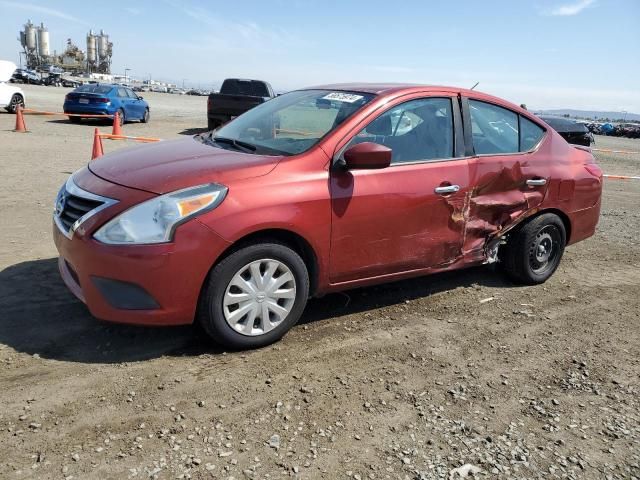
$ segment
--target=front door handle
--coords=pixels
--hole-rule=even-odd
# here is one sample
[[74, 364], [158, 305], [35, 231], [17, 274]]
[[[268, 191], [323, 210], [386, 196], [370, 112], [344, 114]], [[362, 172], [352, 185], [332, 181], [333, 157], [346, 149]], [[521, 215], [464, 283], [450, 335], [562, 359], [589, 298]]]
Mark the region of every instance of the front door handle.
[[546, 179], [537, 178], [535, 179], [528, 179], [525, 183], [529, 186], [542, 186], [546, 185], [547, 181]]
[[434, 191], [438, 194], [445, 194], [458, 192], [460, 188], [459, 185], [447, 185], [449, 186], [444, 186], [436, 187]]

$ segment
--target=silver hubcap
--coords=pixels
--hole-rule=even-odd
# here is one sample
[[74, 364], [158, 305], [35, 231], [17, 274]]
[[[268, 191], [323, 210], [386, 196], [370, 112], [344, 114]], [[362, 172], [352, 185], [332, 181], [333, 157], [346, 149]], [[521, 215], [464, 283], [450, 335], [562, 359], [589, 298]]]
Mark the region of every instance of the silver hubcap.
[[243, 335], [252, 336], [262, 335], [274, 329], [285, 320], [295, 303], [296, 291], [295, 279], [290, 269], [282, 262], [272, 259], [262, 259], [250, 263], [241, 268], [233, 277], [226, 289], [223, 301], [223, 310], [226, 321], [234, 330]]

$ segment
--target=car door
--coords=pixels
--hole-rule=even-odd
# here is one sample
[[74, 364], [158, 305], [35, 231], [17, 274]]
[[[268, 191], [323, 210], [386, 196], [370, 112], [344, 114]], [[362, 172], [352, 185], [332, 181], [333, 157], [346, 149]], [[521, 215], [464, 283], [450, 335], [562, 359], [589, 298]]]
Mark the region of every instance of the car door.
[[377, 170], [348, 170], [332, 169], [330, 179], [332, 215], [330, 279], [333, 284], [417, 269], [447, 265], [460, 257], [464, 224], [463, 205], [469, 186], [469, 169], [461, 147], [460, 116], [457, 98], [448, 96], [416, 98], [391, 106], [362, 129], [338, 153], [338, 157], [353, 144], [372, 141], [392, 148], [392, 162], [388, 168]]
[[143, 117], [145, 108], [144, 103], [139, 97], [133, 90], [127, 88], [127, 92], [132, 109], [134, 113], [136, 119], [140, 119]]
[[481, 99], [464, 98], [462, 103], [465, 122], [468, 126], [467, 142], [474, 156], [469, 160], [473, 189], [469, 198], [467, 230], [463, 248], [468, 257], [483, 257], [487, 240], [499, 235], [502, 231], [540, 205], [545, 197], [550, 174], [548, 154], [536, 151], [545, 134], [544, 128], [510, 109]]
[[131, 100], [128, 95], [126, 88], [122, 87], [117, 87], [117, 96], [123, 109], [125, 113], [125, 117], [127, 120], [131, 119], [136, 118], [135, 110], [134, 109]]

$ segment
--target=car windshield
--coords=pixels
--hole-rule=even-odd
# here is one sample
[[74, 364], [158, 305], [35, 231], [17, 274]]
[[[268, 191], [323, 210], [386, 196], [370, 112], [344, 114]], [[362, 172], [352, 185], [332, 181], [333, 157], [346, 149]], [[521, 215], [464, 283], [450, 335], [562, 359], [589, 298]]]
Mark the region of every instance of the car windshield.
[[248, 111], [233, 121], [209, 134], [201, 137], [205, 141], [221, 148], [234, 149], [259, 154], [284, 155], [295, 155], [308, 150], [363, 106], [370, 102], [374, 95], [360, 92], [349, 92], [325, 90], [302, 90], [288, 93], [268, 101]]
[[113, 87], [109, 85], [90, 84], [86, 84], [81, 86], [76, 89], [76, 92], [83, 93], [92, 93], [105, 94], [109, 92]]

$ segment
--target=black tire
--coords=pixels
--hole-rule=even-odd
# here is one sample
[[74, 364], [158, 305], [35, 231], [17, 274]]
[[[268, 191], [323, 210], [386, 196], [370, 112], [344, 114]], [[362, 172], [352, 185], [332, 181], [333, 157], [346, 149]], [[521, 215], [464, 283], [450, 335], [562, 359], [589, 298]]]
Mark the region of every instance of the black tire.
[[125, 117], [125, 113], [123, 109], [122, 108], [118, 110], [120, 127], [121, 126], [123, 126], [126, 120]]
[[148, 123], [150, 120], [150, 113], [149, 108], [146, 108], [142, 118], [141, 121], [141, 123]]
[[[305, 308], [309, 292], [309, 277], [306, 265], [300, 256], [294, 250], [276, 240], [248, 246], [233, 253], [214, 266], [208, 276], [203, 287], [199, 303], [196, 321], [214, 342], [225, 348], [236, 349], [247, 349], [256, 348], [271, 344], [284, 336], [297, 322]], [[290, 311], [282, 321], [272, 330], [264, 334], [251, 336], [240, 333], [230, 326], [225, 319], [223, 308], [223, 301], [227, 288], [233, 277], [251, 262], [264, 259], [272, 259], [282, 263], [291, 271], [295, 280], [295, 299]]]
[[69, 121], [74, 124], [78, 124], [81, 123], [82, 117], [76, 116], [69, 116]]
[[24, 107], [24, 98], [19, 94], [14, 94], [11, 98], [9, 105], [7, 109], [10, 113], [15, 114], [17, 110], [17, 109], [20, 105], [23, 109]]
[[504, 263], [504, 270], [511, 279], [518, 283], [532, 285], [544, 283], [556, 270], [561, 260], [566, 242], [566, 230], [563, 222], [556, 214], [548, 213], [533, 218], [513, 234], [509, 240], [501, 257]]

